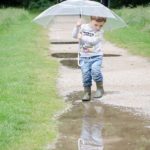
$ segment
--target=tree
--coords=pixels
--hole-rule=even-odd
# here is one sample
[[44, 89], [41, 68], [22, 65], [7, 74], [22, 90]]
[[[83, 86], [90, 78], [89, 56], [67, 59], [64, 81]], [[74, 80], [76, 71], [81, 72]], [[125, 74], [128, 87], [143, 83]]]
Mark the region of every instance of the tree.
[[[16, 6], [28, 8], [44, 9], [50, 6], [51, 5], [56, 4], [56, 3], [64, 1], [65, 0], [0, 0], [0, 6], [5, 6], [7, 7], [9, 6], [18, 7]], [[130, 7], [128, 6], [132, 7], [136, 7], [138, 5], [145, 5], [149, 3], [150, 3], [150, 0], [94, 0], [100, 2], [106, 6], [108, 7], [109, 6], [114, 8], [119, 7], [125, 6]]]
[[39, 8], [44, 8], [48, 7], [53, 4], [57, 2], [57, 0], [6, 0], [8, 1], [4, 0], [0, 0], [0, 6], [4, 6], [8, 7], [11, 6], [16, 7], [20, 6], [18, 7], [32, 8], [32, 7]]
[[109, 6], [109, 0], [101, 0], [100, 2], [107, 7]]
[[150, 1], [148, 0], [110, 0], [110, 7], [111, 7], [115, 8], [124, 6], [129, 7], [135, 7], [139, 5], [146, 5], [150, 3]]

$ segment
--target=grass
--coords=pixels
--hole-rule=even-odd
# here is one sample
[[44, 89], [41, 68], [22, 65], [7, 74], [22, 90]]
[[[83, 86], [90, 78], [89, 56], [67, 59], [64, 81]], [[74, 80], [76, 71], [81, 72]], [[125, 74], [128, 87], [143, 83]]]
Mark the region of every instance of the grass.
[[115, 11], [118, 15], [122, 17], [128, 25], [128, 26], [129, 27], [116, 30], [109, 32], [106, 33], [106, 39], [116, 44], [121, 47], [127, 48], [131, 53], [136, 54], [143, 56], [150, 57], [150, 16], [150, 5], [149, 7], [147, 6], [148, 7], [144, 7], [130, 8], [124, 8], [116, 10]]
[[49, 44], [47, 35], [45, 30], [41, 28], [33, 23], [31, 21], [36, 14], [33, 14], [23, 9], [8, 8], [6, 9], [0, 9], [0, 77], [0, 150], [40, 150], [45, 149], [45, 146], [50, 143], [53, 139], [57, 137], [57, 121], [53, 119], [53, 115], [60, 110], [64, 109], [66, 106], [59, 96], [56, 90], [56, 81], [59, 63], [55, 61], [50, 57], [48, 55], [48, 48]]

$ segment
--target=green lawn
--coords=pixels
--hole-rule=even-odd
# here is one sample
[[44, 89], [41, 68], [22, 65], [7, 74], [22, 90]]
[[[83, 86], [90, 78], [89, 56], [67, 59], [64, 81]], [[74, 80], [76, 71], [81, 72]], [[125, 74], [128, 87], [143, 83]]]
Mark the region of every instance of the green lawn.
[[55, 113], [65, 108], [66, 104], [62, 101], [58, 94], [56, 90], [56, 80], [58, 71], [59, 63], [57, 62], [49, 56], [48, 48], [49, 44], [47, 35], [46, 31], [33, 23], [31, 21], [36, 14], [32, 14], [25, 10], [21, 9], [8, 8], [6, 9], [0, 9], [0, 150], [40, 150], [44, 149], [46, 145], [50, 143], [58, 134], [57, 129], [57, 121], [52, 118]]
[[116, 10], [114, 11], [125, 20], [129, 27], [121, 29], [106, 33], [106, 39], [112, 42], [117, 44], [118, 46], [126, 48], [132, 53], [134, 54], [138, 54], [144, 56], [150, 57], [150, 7], [138, 7], [136, 8], [130, 9], [132, 8], [124, 8]]

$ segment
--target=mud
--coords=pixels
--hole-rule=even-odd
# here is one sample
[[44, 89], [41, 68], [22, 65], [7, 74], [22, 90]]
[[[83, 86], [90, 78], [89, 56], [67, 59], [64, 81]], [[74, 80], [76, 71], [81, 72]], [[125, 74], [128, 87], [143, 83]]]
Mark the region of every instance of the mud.
[[67, 101], [72, 102], [73, 106], [71, 110], [62, 115], [59, 119], [60, 122], [59, 126], [59, 130], [60, 136], [55, 146], [52, 150], [110, 150], [150, 150], [150, 129], [146, 127], [150, 126], [150, 121], [143, 118], [138, 117], [129, 112], [125, 112], [123, 108], [118, 107], [114, 107], [107, 105], [102, 104], [100, 101], [93, 100], [89, 102], [81, 102], [80, 99], [82, 96], [82, 91], [74, 92], [67, 96]]

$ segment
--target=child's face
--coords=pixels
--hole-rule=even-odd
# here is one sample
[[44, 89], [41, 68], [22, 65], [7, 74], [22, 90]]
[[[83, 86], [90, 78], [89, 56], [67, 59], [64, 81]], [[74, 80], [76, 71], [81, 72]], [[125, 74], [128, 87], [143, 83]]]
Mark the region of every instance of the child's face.
[[92, 20], [91, 23], [92, 27], [96, 30], [99, 30], [104, 26], [105, 22], [98, 22], [94, 20]]

